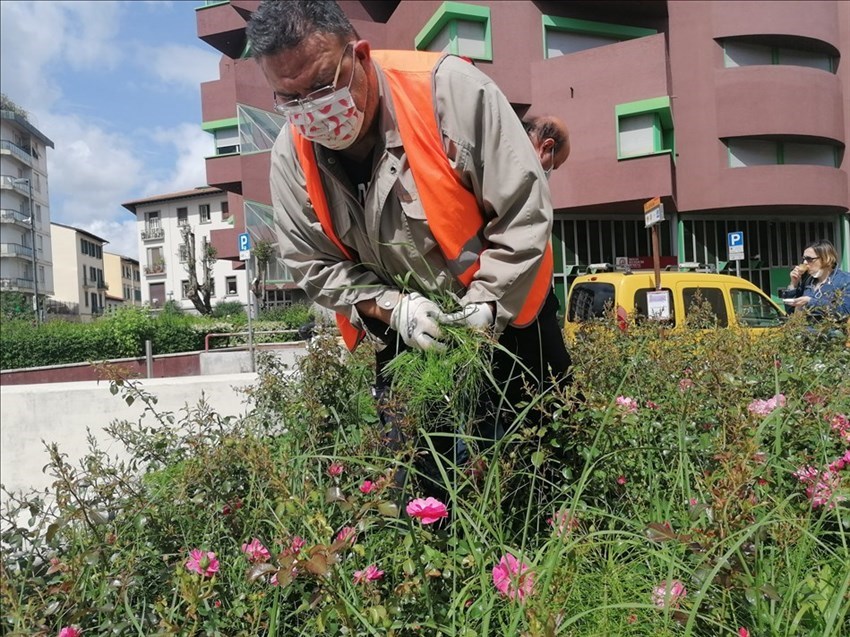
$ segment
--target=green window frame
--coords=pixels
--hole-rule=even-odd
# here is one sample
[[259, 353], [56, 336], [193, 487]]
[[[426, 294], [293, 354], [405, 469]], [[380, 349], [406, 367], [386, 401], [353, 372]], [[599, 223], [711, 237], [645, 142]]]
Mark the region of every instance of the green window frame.
[[195, 10], [198, 11], [211, 7], [225, 4], [229, 4], [229, 0], [204, 0], [204, 2], [202, 5], [195, 7]]
[[[615, 105], [615, 113], [617, 152], [618, 160], [622, 160], [661, 154], [671, 154], [675, 162], [675, 139], [669, 95], [656, 98], [653, 98]], [[644, 153], [625, 155], [621, 152], [620, 137], [621, 122], [627, 119], [639, 115], [652, 115], [654, 119], [654, 146], [653, 151]]]
[[[238, 130], [238, 124], [239, 122], [237, 117], [215, 120], [207, 122], [203, 122], [201, 125], [202, 130], [211, 134], [215, 137], [215, 131], [223, 129], [236, 127]], [[218, 157], [231, 155], [240, 153], [230, 153], [220, 154], [216, 152], [216, 153], [207, 158], [214, 157]]]
[[622, 41], [655, 35], [659, 32], [654, 29], [594, 21], [546, 15], [542, 15], [542, 21], [543, 35], [542, 39], [544, 60], [548, 58], [548, 36], [551, 31], [568, 32], [612, 38]]
[[414, 49], [423, 51], [443, 29], [448, 25], [449, 33], [449, 52], [455, 55], [467, 55], [459, 51], [457, 32], [458, 21], [477, 22], [483, 23], [485, 31], [484, 40], [484, 51], [483, 55], [466, 56], [473, 59], [485, 61], [492, 61], [492, 42], [490, 12], [489, 7], [457, 2], [445, 1], [441, 5], [421, 30], [414, 38]]

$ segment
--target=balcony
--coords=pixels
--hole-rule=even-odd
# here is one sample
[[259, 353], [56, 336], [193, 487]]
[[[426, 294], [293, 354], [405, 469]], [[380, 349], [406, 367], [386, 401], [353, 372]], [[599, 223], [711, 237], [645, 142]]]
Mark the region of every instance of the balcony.
[[11, 209], [0, 209], [0, 223], [5, 223], [18, 224], [28, 229], [30, 226], [30, 217], [19, 211]]
[[[9, 175], [0, 175], [0, 187], [13, 189], [23, 195], [29, 197], [29, 186], [22, 183], [20, 178]], [[26, 177], [22, 179], [26, 182]]]
[[19, 146], [8, 140], [0, 140], [0, 150], [9, 152], [23, 163], [30, 167], [32, 166], [33, 160], [30, 150]]
[[103, 280], [99, 280], [96, 284], [96, 288], [99, 290], [103, 290], [104, 291], [109, 289], [109, 288], [108, 284], [104, 281]]
[[0, 290], [9, 291], [32, 291], [34, 288], [34, 283], [32, 279], [18, 278], [2, 278], [0, 281]]
[[144, 270], [145, 274], [149, 276], [155, 276], [164, 275], [166, 272], [166, 266], [165, 262], [158, 262], [151, 265], [145, 265]]
[[141, 231], [141, 239], [144, 241], [162, 240], [164, 237], [164, 230], [162, 227], [154, 226], [148, 226]]
[[32, 248], [24, 245], [12, 243], [2, 243], [0, 246], [0, 256], [7, 256], [27, 258], [32, 258], [33, 254]]

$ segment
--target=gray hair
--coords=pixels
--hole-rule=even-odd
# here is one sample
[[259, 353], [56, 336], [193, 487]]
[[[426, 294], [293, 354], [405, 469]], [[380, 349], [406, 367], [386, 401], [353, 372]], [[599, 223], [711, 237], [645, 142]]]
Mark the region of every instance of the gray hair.
[[538, 116], [522, 120], [523, 127], [530, 138], [533, 134], [539, 142], [550, 137], [554, 142], [553, 151], [557, 156], [568, 142], [568, 139], [563, 129], [549, 116]]
[[360, 38], [336, 0], [263, 0], [248, 22], [246, 31], [254, 59], [268, 56], [297, 47], [304, 39], [315, 33], [326, 33], [336, 35], [342, 42]]

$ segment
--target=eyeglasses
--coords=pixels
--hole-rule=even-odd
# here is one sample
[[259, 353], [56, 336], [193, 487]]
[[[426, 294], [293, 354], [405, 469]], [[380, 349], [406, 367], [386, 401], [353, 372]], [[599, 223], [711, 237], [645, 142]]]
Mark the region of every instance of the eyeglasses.
[[819, 259], [819, 257], [815, 256], [814, 257], [805, 255], [801, 258], [804, 262], [809, 263]]
[[[312, 91], [303, 98], [298, 98], [282, 102], [279, 101], [279, 97], [277, 93], [273, 94], [275, 112], [285, 115], [290, 115], [295, 112], [316, 101], [327, 97], [331, 95], [337, 90], [336, 87], [342, 67], [342, 63], [349, 46], [354, 43], [350, 42], [344, 48], [336, 69], [335, 75], [332, 83], [324, 87]], [[349, 80], [349, 87], [353, 78], [353, 68], [351, 76]]]

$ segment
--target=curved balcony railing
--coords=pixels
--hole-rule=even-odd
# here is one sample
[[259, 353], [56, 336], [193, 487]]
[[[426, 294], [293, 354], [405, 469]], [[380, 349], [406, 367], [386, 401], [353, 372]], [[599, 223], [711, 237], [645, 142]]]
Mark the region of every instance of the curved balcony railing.
[[18, 278], [2, 278], [0, 281], [0, 289], [13, 291], [16, 290], [34, 290], [34, 283], [32, 279]]
[[163, 239], [164, 235], [164, 229], [161, 227], [147, 227], [141, 231], [141, 238], [143, 241], [154, 240], [158, 240]]
[[0, 256], [19, 256], [31, 258], [33, 254], [32, 248], [24, 245], [12, 243], [2, 243], [0, 246]]
[[32, 167], [33, 158], [28, 149], [26, 149], [8, 140], [0, 140], [0, 149], [9, 151], [10, 153], [28, 166]]
[[11, 209], [0, 209], [0, 222], [21, 223], [28, 226], [30, 222], [30, 217], [17, 210]]

